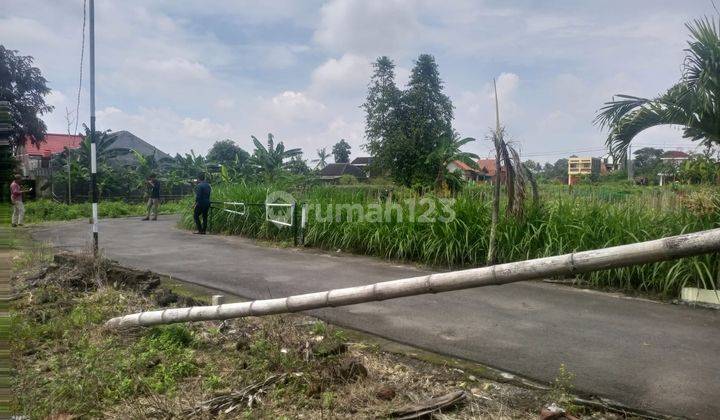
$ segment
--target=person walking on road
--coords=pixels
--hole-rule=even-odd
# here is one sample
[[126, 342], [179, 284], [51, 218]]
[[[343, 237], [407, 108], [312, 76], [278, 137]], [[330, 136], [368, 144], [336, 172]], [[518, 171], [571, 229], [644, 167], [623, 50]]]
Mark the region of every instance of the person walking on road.
[[23, 226], [24, 214], [23, 193], [31, 191], [31, 189], [22, 189], [21, 184], [21, 177], [18, 173], [10, 185], [11, 197], [11, 201], [13, 208], [12, 218], [11, 221], [12, 227]]
[[155, 174], [151, 174], [147, 182], [149, 186], [149, 191], [150, 195], [149, 200], [147, 206], [147, 216], [143, 220], [145, 221], [150, 220], [151, 213], [152, 211], [153, 216], [152, 220], [157, 220], [159, 206], [160, 200], [160, 183]]
[[[206, 234], [207, 226], [208, 214], [211, 202], [210, 200], [211, 188], [210, 184], [206, 181], [204, 173], [201, 173], [198, 178], [198, 183], [196, 187], [196, 195], [194, 207], [194, 219], [197, 230], [196, 234]], [[201, 224], [200, 216], [202, 216], [202, 222]]]

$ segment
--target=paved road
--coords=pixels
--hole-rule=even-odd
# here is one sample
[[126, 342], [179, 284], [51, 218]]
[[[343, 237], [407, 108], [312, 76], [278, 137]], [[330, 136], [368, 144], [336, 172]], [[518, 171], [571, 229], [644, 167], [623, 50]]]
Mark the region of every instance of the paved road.
[[[535, 282], [514, 284], [400, 299], [314, 312], [328, 321], [434, 351], [475, 361], [546, 382], [553, 381], [561, 362], [576, 376], [575, 383], [578, 390], [611, 398], [632, 406], [685, 417], [712, 418], [720, 414], [720, 312], [663, 304]], [[247, 239], [221, 236], [199, 236], [175, 228], [175, 218], [166, 216], [156, 223], [125, 219], [101, 221], [101, 247], [108, 256], [130, 266], [147, 269], [249, 298], [268, 298], [420, 275], [425, 272], [410, 266], [387, 263], [372, 258], [323, 253], [319, 251], [262, 247]], [[90, 237], [89, 224], [76, 222], [42, 227], [34, 230], [34, 236], [64, 248], [87, 248]]]

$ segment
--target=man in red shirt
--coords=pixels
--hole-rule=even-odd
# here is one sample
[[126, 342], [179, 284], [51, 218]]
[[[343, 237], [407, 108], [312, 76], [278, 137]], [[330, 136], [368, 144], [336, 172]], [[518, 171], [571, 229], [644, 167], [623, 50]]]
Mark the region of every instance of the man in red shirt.
[[14, 227], [23, 225], [24, 211], [24, 207], [22, 199], [22, 194], [30, 190], [23, 190], [21, 186], [21, 177], [19, 174], [15, 176], [14, 181], [10, 185], [11, 196], [11, 200], [13, 207], [12, 222], [12, 226]]

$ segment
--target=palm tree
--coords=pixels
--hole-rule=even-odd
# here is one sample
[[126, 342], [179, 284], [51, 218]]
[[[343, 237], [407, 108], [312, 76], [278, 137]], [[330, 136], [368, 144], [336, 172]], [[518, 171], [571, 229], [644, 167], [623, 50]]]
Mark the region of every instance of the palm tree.
[[621, 156], [625, 154], [630, 143], [636, 135], [648, 128], [661, 125], [678, 125], [683, 127], [683, 137], [698, 141], [707, 147], [720, 143], [720, 34], [718, 25], [706, 17], [686, 25], [691, 35], [683, 65], [682, 79], [665, 93], [653, 99], [644, 98], [627, 95], [617, 95], [618, 99], [606, 103], [595, 120], [598, 125], [609, 128], [609, 134], [606, 142], [613, 156]]
[[436, 187], [438, 191], [446, 191], [448, 186], [448, 181], [454, 184], [453, 174], [449, 173], [448, 165], [456, 160], [464, 163], [474, 169], [479, 169], [476, 160], [480, 158], [474, 153], [461, 151], [461, 147], [476, 139], [468, 137], [461, 140], [456, 132], [452, 136], [448, 136], [441, 138], [438, 147], [427, 157], [428, 163], [436, 162], [437, 166]]
[[329, 152], [328, 154], [325, 147], [317, 150], [317, 152], [318, 158], [312, 160], [313, 163], [317, 162], [315, 169], [317, 169], [321, 170], [325, 167], [327, 166], [327, 160], [330, 156]]
[[255, 147], [253, 154], [249, 160], [249, 163], [256, 168], [259, 173], [271, 179], [281, 170], [286, 168], [287, 164], [286, 160], [302, 154], [302, 150], [298, 148], [285, 150], [284, 142], [279, 142], [275, 144], [273, 133], [268, 133], [267, 149], [255, 136], [251, 136]]

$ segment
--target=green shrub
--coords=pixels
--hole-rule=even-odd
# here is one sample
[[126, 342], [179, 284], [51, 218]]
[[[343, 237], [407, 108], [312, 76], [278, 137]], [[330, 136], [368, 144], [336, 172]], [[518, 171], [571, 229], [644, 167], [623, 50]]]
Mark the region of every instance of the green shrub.
[[[65, 204], [45, 199], [41, 199], [25, 203], [27, 223], [37, 223], [51, 221], [64, 221], [85, 218], [90, 218], [92, 214], [92, 208], [90, 203]], [[98, 216], [101, 218], [112, 218], [145, 215], [147, 210], [146, 205], [141, 203], [133, 204], [122, 201], [101, 201], [98, 206]], [[161, 214], [169, 214], [182, 212], [187, 204], [183, 202], [167, 202], [161, 204], [159, 210]]]

